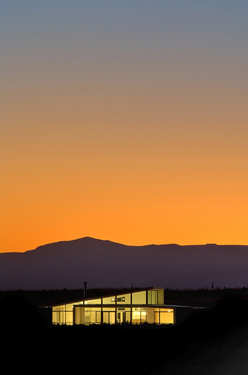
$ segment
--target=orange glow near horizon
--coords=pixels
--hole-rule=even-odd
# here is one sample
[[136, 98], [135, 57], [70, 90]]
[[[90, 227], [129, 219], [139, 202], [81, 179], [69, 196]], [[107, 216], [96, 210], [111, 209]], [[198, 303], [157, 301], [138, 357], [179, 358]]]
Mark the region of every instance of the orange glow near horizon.
[[[157, 243], [200, 244], [210, 242], [221, 244], [248, 244], [246, 229], [246, 218], [248, 206], [247, 190], [248, 178], [245, 168], [248, 155], [245, 140], [236, 128], [232, 131], [232, 119], [226, 120], [227, 115], [213, 118], [209, 128], [207, 119], [202, 120], [203, 128], [198, 130], [199, 117], [190, 116], [185, 119], [183, 114], [154, 116], [152, 121], [149, 107], [145, 103], [140, 110], [140, 116], [125, 115], [123, 119], [118, 114], [111, 116], [84, 114], [71, 120], [56, 112], [45, 121], [37, 112], [37, 121], [30, 111], [22, 118], [19, 112], [13, 114], [9, 108], [5, 108], [6, 138], [12, 138], [12, 148], [6, 147], [7, 163], [2, 162], [2, 211], [0, 224], [4, 229], [1, 239], [1, 252], [25, 251], [46, 243], [79, 238], [87, 236], [133, 245]], [[239, 127], [245, 126], [246, 116], [239, 120]], [[12, 124], [18, 124], [15, 134], [9, 130]], [[172, 124], [168, 129], [162, 125], [167, 123]], [[88, 126], [82, 127], [82, 117]], [[222, 109], [228, 113], [228, 106]], [[214, 127], [219, 120], [219, 128]]]
[[[206, 11], [194, 4], [195, 14], [181, 13], [171, 5], [156, 4], [150, 13], [148, 1], [142, 10], [133, 9], [132, 18], [121, 4], [102, 10], [100, 21], [94, 7], [88, 6], [89, 20], [80, 1], [70, 8], [64, 4], [59, 13], [33, 5], [30, 18], [21, 8], [11, 19], [13, 10], [9, 11], [9, 20], [3, 28], [4, 41], [0, 95], [1, 102], [0, 157], [1, 175], [0, 252], [23, 252], [47, 243], [80, 238], [87, 236], [133, 245], [177, 243], [183, 245], [211, 243], [248, 245], [247, 223], [248, 201], [247, 188], [248, 184], [247, 69], [246, 49], [241, 47], [248, 21], [232, 11], [229, 24], [219, 12], [220, 19], [216, 19], [215, 5], [201, 5]], [[139, 14], [148, 8], [143, 19]], [[116, 18], [108, 16], [116, 11]], [[240, 28], [235, 27], [238, 18]], [[67, 24], [62, 15], [66, 14]]]

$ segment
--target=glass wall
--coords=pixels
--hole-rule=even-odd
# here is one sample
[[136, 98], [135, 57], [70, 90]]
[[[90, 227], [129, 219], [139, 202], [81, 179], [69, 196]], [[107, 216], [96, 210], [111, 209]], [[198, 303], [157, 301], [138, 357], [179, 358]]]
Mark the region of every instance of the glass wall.
[[115, 308], [111, 308], [110, 307], [106, 308], [103, 308], [102, 311], [102, 323], [107, 324], [115, 324], [116, 320], [116, 317]]
[[131, 294], [125, 294], [121, 295], [113, 296], [103, 298], [102, 301], [103, 304], [116, 304], [114, 303], [121, 304], [131, 304]]
[[117, 304], [131, 304], [131, 294], [122, 294], [124, 295], [119, 295], [116, 297], [117, 301]]
[[131, 310], [130, 308], [118, 307], [117, 309], [117, 313], [116, 322], [120, 324], [127, 323], [131, 323]]
[[52, 323], [55, 324], [65, 324], [66, 321], [65, 316], [65, 306], [63, 307], [54, 307], [52, 310]]
[[97, 307], [87, 308], [85, 306], [85, 315], [84, 320], [85, 324], [101, 324], [101, 310], [100, 306], [98, 309]]
[[[155, 308], [152, 306], [160, 304], [163, 298], [163, 290], [157, 289], [142, 291], [123, 294], [89, 300], [85, 300], [71, 304], [60, 305], [52, 308], [52, 324], [65, 324], [72, 325], [73, 323], [78, 324], [97, 324], [104, 323], [108, 324], [121, 323], [129, 323], [140, 324], [145, 322], [163, 324], [174, 324], [174, 313], [173, 309], [163, 308]], [[139, 305], [145, 305], [140, 308]]]
[[146, 308], [133, 308], [132, 311], [132, 323], [135, 324], [141, 324], [146, 322], [147, 321], [147, 317]]
[[73, 305], [71, 304], [69, 305], [63, 305], [55, 307], [52, 308], [52, 323], [55, 324], [63, 324], [72, 325], [73, 323]]
[[158, 291], [156, 290], [148, 290], [148, 304], [158, 304]]
[[92, 304], [96, 305], [94, 304], [101, 304], [101, 298], [97, 299], [91, 300], [86, 300], [85, 303], [87, 305]]
[[155, 308], [154, 311], [154, 322], [158, 324], [174, 324], [174, 309], [159, 308]]
[[146, 291], [144, 291], [140, 292], [132, 293], [132, 304], [146, 304]]
[[[88, 307], [74, 306], [74, 314], [75, 324], [87, 324], [85, 325], [94, 324], [101, 324], [99, 323], [108, 324], [113, 324], [117, 323], [121, 324], [126, 323], [131, 323], [131, 308], [117, 307], [118, 308], [112, 307], [104, 307], [100, 308], [96, 307]], [[139, 320], [140, 322], [140, 315]]]
[[[121, 324], [126, 323], [131, 323], [131, 314], [132, 316], [132, 324], [141, 324], [146, 322], [160, 324], [174, 324], [174, 309], [166, 308], [159, 308], [133, 307], [131, 311], [131, 307], [102, 307], [98, 307], [94, 306], [90, 307], [76, 305], [75, 308], [74, 319], [75, 317], [75, 324], [99, 324], [103, 323], [108, 324], [113, 324], [117, 323]], [[62, 324], [73, 325], [73, 314], [72, 305], [61, 305], [63, 306], [54, 307], [52, 313], [52, 320], [53, 324]]]
[[102, 301], [103, 304], [115, 304], [116, 299], [115, 296], [111, 296], [109, 297], [103, 298]]

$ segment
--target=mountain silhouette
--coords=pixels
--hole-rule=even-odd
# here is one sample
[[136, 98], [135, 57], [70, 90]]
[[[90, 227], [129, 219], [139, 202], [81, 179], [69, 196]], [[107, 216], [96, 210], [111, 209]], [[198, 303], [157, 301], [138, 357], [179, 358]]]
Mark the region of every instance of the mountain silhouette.
[[58, 242], [40, 246], [35, 249], [21, 253], [0, 253], [0, 290], [11, 290], [22, 289], [26, 290], [55, 289], [75, 289], [84, 287], [84, 281], [87, 281], [90, 288], [115, 287], [144, 287], [150, 285], [173, 289], [197, 289], [210, 287], [220, 288], [227, 287], [234, 288], [248, 286], [248, 246], [207, 244], [203, 245], [192, 245], [182, 246], [174, 244], [162, 245], [130, 246], [108, 241], [86, 237], [80, 239]]

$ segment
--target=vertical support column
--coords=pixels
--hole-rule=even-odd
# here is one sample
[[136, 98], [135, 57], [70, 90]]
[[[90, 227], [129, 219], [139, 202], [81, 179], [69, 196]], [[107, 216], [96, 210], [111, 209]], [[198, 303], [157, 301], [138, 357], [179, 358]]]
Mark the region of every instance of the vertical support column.
[[130, 301], [131, 305], [130, 312], [130, 322], [132, 325], [132, 307], [133, 303], [132, 298], [133, 293], [131, 291], [130, 296]]

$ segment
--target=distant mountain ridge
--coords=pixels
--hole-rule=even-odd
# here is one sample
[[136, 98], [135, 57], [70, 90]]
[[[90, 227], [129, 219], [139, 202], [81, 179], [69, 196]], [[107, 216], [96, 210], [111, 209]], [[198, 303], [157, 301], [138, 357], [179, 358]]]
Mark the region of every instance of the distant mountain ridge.
[[135, 246], [130, 246], [106, 240], [101, 240], [88, 237], [68, 241], [64, 241], [43, 245], [23, 253], [0, 253], [0, 290], [11, 290], [22, 289], [26, 290], [45, 289], [83, 288], [84, 281], [88, 281], [88, 286], [92, 288], [113, 287], [143, 287], [148, 285], [161, 286], [166, 288], [185, 289], [193, 289], [217, 287], [239, 287], [248, 286], [248, 246], [236, 245], [218, 245], [214, 244], [198, 245], [189, 245], [183, 246], [175, 244]]

